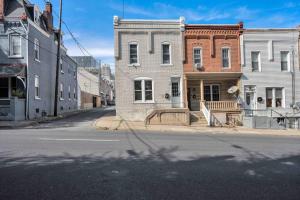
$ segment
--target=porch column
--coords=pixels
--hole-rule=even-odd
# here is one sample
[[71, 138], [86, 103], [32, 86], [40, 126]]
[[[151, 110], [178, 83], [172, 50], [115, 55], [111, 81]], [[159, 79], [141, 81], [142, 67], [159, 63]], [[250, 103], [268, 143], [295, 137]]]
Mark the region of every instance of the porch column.
[[202, 80], [200, 80], [200, 110], [202, 110], [201, 103], [204, 102], [204, 81]]
[[188, 77], [184, 76], [184, 108], [188, 108], [188, 87], [187, 78]]

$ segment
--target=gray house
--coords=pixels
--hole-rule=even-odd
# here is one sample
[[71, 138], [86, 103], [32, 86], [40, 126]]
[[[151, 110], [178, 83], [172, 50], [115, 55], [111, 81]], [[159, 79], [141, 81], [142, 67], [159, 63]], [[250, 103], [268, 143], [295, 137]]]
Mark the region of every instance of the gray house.
[[183, 86], [183, 43], [184, 17], [177, 20], [127, 20], [114, 17], [115, 56], [116, 101], [116, 108], [117, 116], [127, 120], [132, 120], [143, 121], [155, 110], [163, 109], [184, 108]]
[[[44, 11], [42, 13], [38, 7], [27, 0], [0, 0], [0, 98], [0, 120], [15, 120], [34, 119], [49, 115], [53, 115], [54, 111], [55, 82], [56, 72], [57, 32], [53, 26], [52, 7], [51, 3], [47, 3]], [[62, 46], [62, 56], [60, 68], [59, 83], [59, 96], [60, 94], [58, 109], [60, 113], [71, 111], [77, 109], [77, 64], [66, 53], [67, 50]]]
[[268, 128], [278, 128], [282, 125], [289, 127], [293, 127], [298, 126], [299, 112], [299, 106], [296, 102], [300, 102], [300, 79], [299, 56], [299, 29], [247, 29], [241, 37], [241, 57], [243, 77], [241, 83], [241, 94], [243, 105], [245, 110], [244, 125], [249, 127]]

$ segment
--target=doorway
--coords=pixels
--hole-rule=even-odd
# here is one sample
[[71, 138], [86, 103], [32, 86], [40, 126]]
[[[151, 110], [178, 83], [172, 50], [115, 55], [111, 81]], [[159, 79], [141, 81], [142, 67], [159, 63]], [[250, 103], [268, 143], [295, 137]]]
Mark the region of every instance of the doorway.
[[171, 91], [172, 89], [171, 93], [172, 97], [171, 95], [172, 107], [175, 108], [180, 108], [181, 98], [181, 93], [180, 82], [180, 78], [173, 78], [175, 77], [171, 78]]

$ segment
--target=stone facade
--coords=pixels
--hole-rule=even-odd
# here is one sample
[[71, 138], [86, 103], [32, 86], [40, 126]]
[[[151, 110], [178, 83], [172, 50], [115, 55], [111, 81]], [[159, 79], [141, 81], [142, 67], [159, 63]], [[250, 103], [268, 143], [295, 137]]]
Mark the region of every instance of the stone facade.
[[[143, 121], [146, 117], [153, 109], [168, 108], [172, 108], [172, 78], [178, 79], [180, 83], [178, 90], [182, 89], [183, 71], [183, 46], [182, 41], [184, 26], [184, 19], [167, 21], [161, 20], [154, 21], [150, 20], [125, 20], [114, 17], [115, 49], [115, 61], [116, 67], [115, 71], [116, 103], [116, 108], [117, 116], [121, 117], [127, 120], [134, 120]], [[152, 80], [152, 97], [150, 101], [135, 101], [135, 80]], [[131, 43], [137, 44], [138, 63], [130, 65], [129, 46]], [[162, 64], [162, 44], [169, 44], [171, 61], [170, 64]], [[183, 96], [180, 91], [179, 103], [179, 107], [183, 107]]]

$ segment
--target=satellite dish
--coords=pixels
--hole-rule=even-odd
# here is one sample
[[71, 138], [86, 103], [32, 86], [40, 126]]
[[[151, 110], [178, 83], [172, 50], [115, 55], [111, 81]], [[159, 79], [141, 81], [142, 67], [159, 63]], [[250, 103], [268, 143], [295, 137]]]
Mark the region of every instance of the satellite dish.
[[238, 91], [238, 87], [237, 86], [233, 86], [229, 88], [227, 92], [230, 94], [234, 94]]

